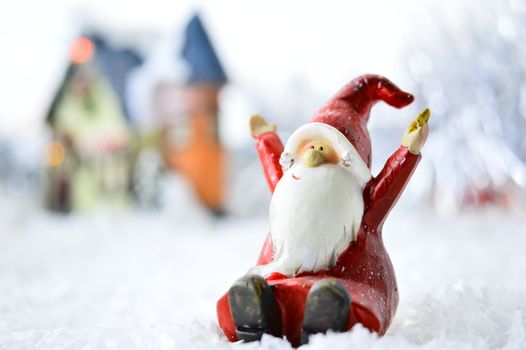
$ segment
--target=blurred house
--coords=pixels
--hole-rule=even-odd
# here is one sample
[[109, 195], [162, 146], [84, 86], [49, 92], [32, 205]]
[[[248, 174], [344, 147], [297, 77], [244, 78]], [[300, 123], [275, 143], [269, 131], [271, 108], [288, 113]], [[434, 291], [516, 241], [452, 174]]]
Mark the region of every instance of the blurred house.
[[108, 47], [98, 38], [94, 40], [81, 36], [74, 42], [71, 50], [69, 67], [47, 114], [47, 122], [52, 129], [53, 139], [48, 146], [47, 158], [48, 170], [48, 185], [46, 197], [47, 206], [53, 210], [64, 212], [72, 210], [89, 210], [101, 205], [112, 207], [124, 207], [130, 204], [129, 188], [130, 184], [130, 144], [132, 134], [127, 121], [121, 94], [119, 94], [123, 73], [108, 77], [105, 72], [120, 73], [110, 67], [130, 68], [114, 61], [116, 56], [111, 57]]
[[188, 23], [184, 32], [184, 41], [179, 55], [188, 71], [183, 84], [175, 82], [163, 82], [157, 85], [154, 94], [154, 101], [156, 118], [161, 121], [163, 140], [163, 155], [169, 168], [185, 176], [194, 189], [198, 198], [213, 212], [218, 214], [222, 213], [225, 189], [225, 153], [218, 136], [218, 116], [219, 106], [218, 97], [222, 87], [227, 81], [227, 77], [199, 16], [195, 14]]
[[[164, 74], [156, 75], [146, 69], [142, 70], [145, 77], [154, 83], [149, 91], [133, 95], [128, 89], [134, 89], [128, 78], [141, 71], [134, 69], [142, 64], [142, 58], [132, 50], [117, 50], [101, 37], [97, 36], [79, 38], [73, 45], [69, 66], [48, 113], [47, 121], [53, 132], [53, 141], [48, 145], [49, 184], [47, 190], [47, 204], [50, 209], [65, 212], [72, 210], [89, 210], [97, 206], [124, 207], [133, 202], [139, 207], [149, 209], [160, 207], [162, 163], [169, 169], [185, 178], [201, 203], [213, 213], [221, 214], [224, 208], [226, 155], [218, 136], [219, 93], [228, 79], [199, 15], [193, 15], [184, 29], [180, 47], [164, 54], [165, 58], [185, 68], [176, 77]], [[145, 99], [146, 109], [138, 112], [132, 105], [139, 99]], [[141, 118], [147, 121], [142, 125], [137, 124]], [[152, 113], [151, 118], [142, 115]]]

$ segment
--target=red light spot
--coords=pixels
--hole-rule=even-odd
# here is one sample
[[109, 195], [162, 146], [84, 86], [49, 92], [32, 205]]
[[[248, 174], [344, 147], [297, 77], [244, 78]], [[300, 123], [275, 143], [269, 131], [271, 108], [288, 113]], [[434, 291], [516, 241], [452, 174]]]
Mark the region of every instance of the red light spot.
[[94, 46], [91, 40], [87, 38], [83, 37], [79, 37], [79, 38], [75, 40], [72, 46], [70, 55], [71, 59], [74, 63], [80, 64], [85, 62], [89, 60], [92, 56], [94, 52]]

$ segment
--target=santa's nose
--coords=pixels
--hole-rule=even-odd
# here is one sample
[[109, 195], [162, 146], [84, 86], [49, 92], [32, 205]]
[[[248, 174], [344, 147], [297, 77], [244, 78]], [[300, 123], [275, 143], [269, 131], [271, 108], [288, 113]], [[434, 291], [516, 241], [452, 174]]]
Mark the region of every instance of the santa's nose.
[[302, 158], [302, 162], [304, 166], [311, 167], [316, 167], [324, 163], [325, 163], [325, 159], [321, 152], [316, 149], [309, 149], [303, 154]]

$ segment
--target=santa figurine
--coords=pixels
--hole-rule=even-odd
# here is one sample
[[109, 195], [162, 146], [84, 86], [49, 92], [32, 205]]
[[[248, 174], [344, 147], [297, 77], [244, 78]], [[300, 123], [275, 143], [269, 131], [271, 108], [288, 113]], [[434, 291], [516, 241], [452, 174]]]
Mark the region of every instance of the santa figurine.
[[344, 87], [316, 113], [310, 122], [299, 127], [290, 137], [284, 147], [275, 131], [276, 127], [260, 116], [252, 116], [250, 126], [269, 187], [273, 193], [270, 208], [270, 232], [264, 244], [256, 266], [233, 284], [229, 290], [217, 303], [219, 325], [229, 340], [256, 341], [265, 333], [286, 338], [295, 346], [306, 343], [310, 335], [328, 331], [341, 332], [351, 329], [357, 322], [382, 336], [390, 325], [398, 304], [398, 292], [393, 267], [382, 242], [382, 227], [387, 215], [399, 197], [421, 158], [420, 151], [428, 135], [427, 123], [430, 113], [427, 109], [412, 122], [402, 138], [401, 146], [392, 154], [379, 174], [373, 178], [371, 171], [371, 145], [367, 124], [371, 107], [381, 100], [396, 108], [404, 107], [413, 101], [413, 96], [401, 90], [386, 78], [375, 75], [365, 75], [357, 78]]

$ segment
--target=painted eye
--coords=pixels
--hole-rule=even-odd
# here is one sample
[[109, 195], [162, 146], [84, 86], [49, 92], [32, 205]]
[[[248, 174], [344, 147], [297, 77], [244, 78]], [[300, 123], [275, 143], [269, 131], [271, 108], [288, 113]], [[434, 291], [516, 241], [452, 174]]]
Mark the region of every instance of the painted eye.
[[320, 145], [319, 150], [322, 151], [324, 150], [322, 145], [321, 147]]
[[310, 149], [315, 149], [315, 147], [313, 146], [311, 146]]

